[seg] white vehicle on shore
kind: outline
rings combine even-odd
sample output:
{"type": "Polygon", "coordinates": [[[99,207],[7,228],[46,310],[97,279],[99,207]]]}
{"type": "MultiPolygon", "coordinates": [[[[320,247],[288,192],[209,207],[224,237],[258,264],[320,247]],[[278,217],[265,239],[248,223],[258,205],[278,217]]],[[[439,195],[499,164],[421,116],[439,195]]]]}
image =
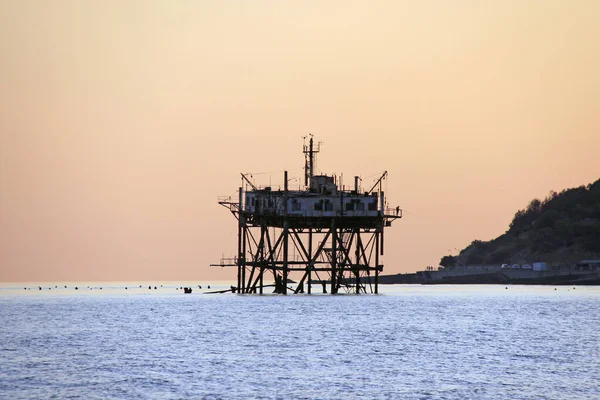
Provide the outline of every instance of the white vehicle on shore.
{"type": "Polygon", "coordinates": [[[534,268],[529,264],[523,264],[521,267],[521,269],[526,269],[530,270],[534,268]]]}
{"type": "Polygon", "coordinates": [[[511,268],[514,269],[519,269],[521,268],[519,264],[513,264],[511,268]]]}

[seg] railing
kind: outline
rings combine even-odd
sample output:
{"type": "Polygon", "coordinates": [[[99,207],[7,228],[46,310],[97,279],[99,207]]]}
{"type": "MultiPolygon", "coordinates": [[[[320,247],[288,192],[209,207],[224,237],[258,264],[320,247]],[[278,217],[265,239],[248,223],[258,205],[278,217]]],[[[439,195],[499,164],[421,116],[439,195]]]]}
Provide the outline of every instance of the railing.
{"type": "Polygon", "coordinates": [[[398,208],[385,208],[384,213],[385,216],[396,216],[400,218],[402,217],[402,209],[398,208]]]}
{"type": "Polygon", "coordinates": [[[231,196],[225,197],[222,196],[218,198],[218,203],[228,208],[232,212],[239,212],[239,203],[237,202],[233,202],[231,196]]]}
{"type": "Polygon", "coordinates": [[[233,201],[232,198],[232,196],[219,196],[218,199],[218,203],[228,203],[233,201]]]}
{"type": "Polygon", "coordinates": [[[234,257],[230,257],[226,258],[227,257],[222,257],[220,261],[220,264],[224,265],[225,264],[237,264],[237,258],[235,255],[234,257]]]}
{"type": "MultiPolygon", "coordinates": [[[[311,217],[315,218],[319,217],[323,218],[332,217],[376,217],[381,214],[377,211],[368,210],[364,211],[349,211],[333,210],[311,211],[299,210],[301,211],[288,211],[287,216],[292,217],[311,217]]],[[[250,207],[245,207],[245,211],[256,215],[267,216],[284,216],[283,210],[279,209],[271,209],[255,211],[250,207]]]]}
{"type": "MultiPolygon", "coordinates": [[[[390,218],[396,217],[401,219],[403,210],[398,207],[394,208],[386,207],[383,211],[378,208],[377,210],[348,210],[339,208],[340,204],[335,204],[334,210],[288,210],[288,216],[315,217],[373,217],[382,216],[390,218]]],[[[255,207],[248,204],[243,204],[243,211],[260,215],[284,216],[283,206],[278,200],[275,207],[264,209],[257,211],[255,207]]],[[[238,210],[239,206],[239,201],[237,198],[234,202],[233,196],[218,196],[218,203],[227,206],[233,210],[238,210]]]]}
{"type": "Polygon", "coordinates": [[[217,264],[210,264],[211,267],[232,267],[237,265],[237,257],[231,257],[229,258],[221,257],[220,262],[217,264]]]}

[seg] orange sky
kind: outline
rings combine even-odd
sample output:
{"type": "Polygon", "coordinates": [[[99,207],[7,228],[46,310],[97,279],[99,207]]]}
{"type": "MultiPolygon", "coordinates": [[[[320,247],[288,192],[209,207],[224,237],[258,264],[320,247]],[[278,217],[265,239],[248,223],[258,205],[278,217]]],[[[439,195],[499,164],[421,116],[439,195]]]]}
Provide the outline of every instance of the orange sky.
{"type": "Polygon", "coordinates": [[[407,272],[438,264],[440,257],[477,239],[488,240],[505,232],[516,210],[551,191],[589,183],[600,178],[600,2],[594,1],[296,1],[0,1],[0,281],[235,279],[235,271],[210,268],[208,264],[236,251],[236,221],[217,201],[217,196],[233,194],[240,183],[239,172],[273,172],[262,177],[279,183],[284,168],[293,176],[302,176],[301,136],[311,132],[324,142],[318,165],[321,173],[343,173],[349,185],[353,175],[362,175],[366,186],[388,169],[388,201],[405,209],[405,217],[386,232],[385,273],[407,272]]]}

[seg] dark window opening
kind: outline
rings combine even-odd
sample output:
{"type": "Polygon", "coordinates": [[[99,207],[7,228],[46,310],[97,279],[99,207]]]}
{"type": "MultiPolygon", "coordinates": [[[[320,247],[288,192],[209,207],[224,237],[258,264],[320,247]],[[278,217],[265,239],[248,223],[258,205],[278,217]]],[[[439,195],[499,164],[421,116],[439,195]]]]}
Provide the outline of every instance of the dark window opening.
{"type": "Polygon", "coordinates": [[[375,199],[369,203],[368,206],[368,210],[371,211],[377,211],[377,200],[375,199]]]}

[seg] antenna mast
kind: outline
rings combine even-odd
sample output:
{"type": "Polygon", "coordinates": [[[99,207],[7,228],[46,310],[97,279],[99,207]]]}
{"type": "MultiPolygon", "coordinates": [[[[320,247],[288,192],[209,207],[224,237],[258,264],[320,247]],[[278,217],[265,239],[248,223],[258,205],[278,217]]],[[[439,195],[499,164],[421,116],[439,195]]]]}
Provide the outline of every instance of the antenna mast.
{"type": "MultiPolygon", "coordinates": [[[[312,189],[312,179],[314,175],[315,161],[315,154],[320,151],[320,143],[317,144],[316,148],[314,147],[313,142],[313,135],[309,134],[310,138],[308,147],[305,143],[303,147],[303,152],[305,155],[305,185],[312,189]]],[[[306,139],[306,135],[304,138],[306,139]]]]}

